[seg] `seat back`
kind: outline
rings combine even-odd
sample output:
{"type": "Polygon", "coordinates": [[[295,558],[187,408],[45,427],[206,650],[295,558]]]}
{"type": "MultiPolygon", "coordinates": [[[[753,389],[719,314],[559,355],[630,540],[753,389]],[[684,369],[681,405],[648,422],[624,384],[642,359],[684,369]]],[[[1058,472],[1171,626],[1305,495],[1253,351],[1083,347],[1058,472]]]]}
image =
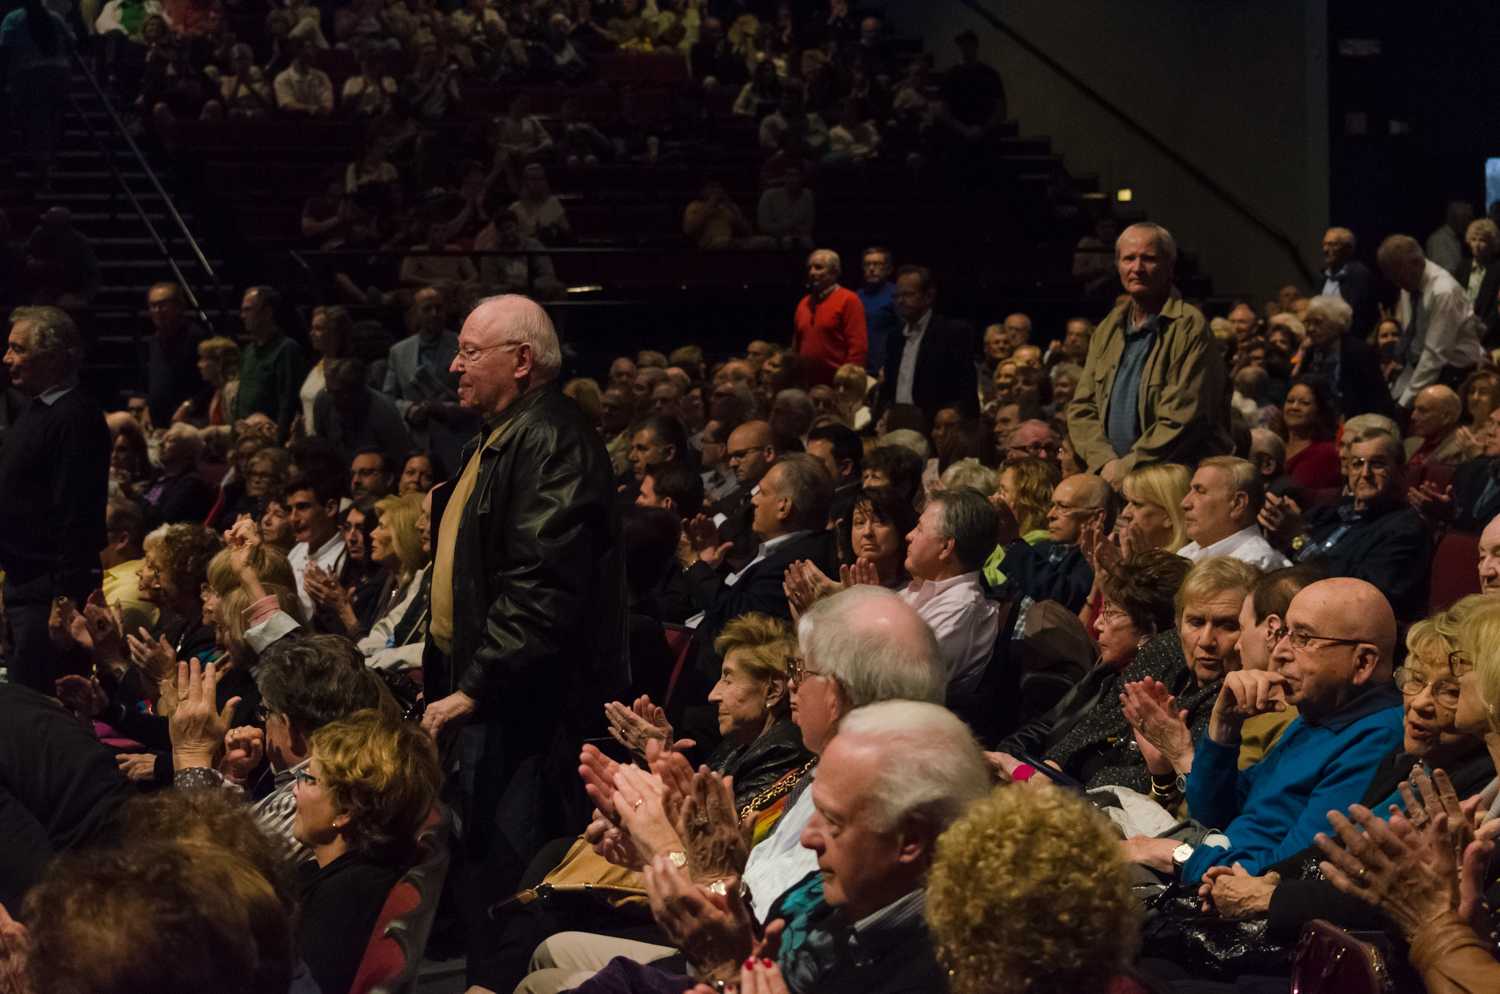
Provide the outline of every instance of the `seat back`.
{"type": "Polygon", "coordinates": [[[1429,587],[1429,613],[1446,609],[1465,596],[1481,592],[1478,574],[1479,552],[1479,537],[1473,533],[1450,531],[1439,541],[1432,559],[1429,587]]]}
{"type": "Polygon", "coordinates": [[[378,917],[349,994],[411,994],[416,988],[417,973],[432,926],[450,862],[451,813],[443,805],[436,805],[419,835],[421,855],[417,864],[407,871],[390,891],[378,917]]]}
{"type": "Polygon", "coordinates": [[[670,649],[674,657],[674,664],[668,683],[666,696],[661,705],[664,709],[671,703],[673,695],[689,656],[693,638],[693,631],[681,625],[665,623],[663,629],[670,649]]]}

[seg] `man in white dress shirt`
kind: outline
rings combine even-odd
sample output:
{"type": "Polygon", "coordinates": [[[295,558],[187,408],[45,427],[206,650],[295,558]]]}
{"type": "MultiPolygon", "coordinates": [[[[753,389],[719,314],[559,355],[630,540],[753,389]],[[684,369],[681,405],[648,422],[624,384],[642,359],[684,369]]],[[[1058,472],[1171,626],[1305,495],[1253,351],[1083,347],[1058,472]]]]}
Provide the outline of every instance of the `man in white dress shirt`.
{"type": "Polygon", "coordinates": [[[1189,491],[1182,503],[1186,533],[1192,541],[1177,552],[1192,561],[1213,556],[1229,556],[1255,566],[1264,572],[1289,566],[1289,561],[1271,546],[1260,533],[1257,518],[1264,499],[1263,480],[1254,463],[1236,457],[1220,456],[1203,460],[1191,479],[1189,491]]]}
{"type": "Polygon", "coordinates": [[[913,580],[900,594],[931,627],[937,639],[941,657],[947,669],[950,694],[973,689],[981,679],[995,644],[999,623],[999,606],[985,595],[980,570],[995,545],[998,517],[992,504],[976,490],[963,488],[934,492],[913,530],[907,535],[908,551],[905,565],[913,580]]]}
{"type": "Polygon", "coordinates": [[[304,476],[295,478],[286,487],[284,502],[288,512],[296,544],[288,554],[288,563],[293,573],[305,616],[310,621],[315,611],[315,606],[307,590],[305,574],[310,564],[315,564],[336,579],[342,567],[345,555],[345,543],[337,521],[342,494],[341,481],[304,476]]]}
{"type": "Polygon", "coordinates": [[[1425,257],[1421,246],[1408,235],[1392,235],[1383,241],[1377,253],[1377,263],[1385,277],[1402,289],[1394,317],[1403,329],[1399,355],[1405,366],[1392,388],[1392,396],[1401,407],[1410,410],[1419,390],[1438,382],[1457,387],[1484,357],[1480,337],[1481,328],[1464,288],[1443,268],[1425,257]]]}

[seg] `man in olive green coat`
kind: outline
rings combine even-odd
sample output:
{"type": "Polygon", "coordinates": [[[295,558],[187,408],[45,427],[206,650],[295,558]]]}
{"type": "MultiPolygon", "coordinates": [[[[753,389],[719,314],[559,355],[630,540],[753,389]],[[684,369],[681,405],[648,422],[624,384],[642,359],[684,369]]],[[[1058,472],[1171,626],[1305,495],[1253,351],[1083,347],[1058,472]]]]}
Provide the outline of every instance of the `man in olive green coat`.
{"type": "Polygon", "coordinates": [[[1131,469],[1157,462],[1174,462],[1192,466],[1205,457],[1230,452],[1228,385],[1223,356],[1199,310],[1181,300],[1173,286],[1176,246],[1170,232],[1158,225],[1143,222],[1126,228],[1116,242],[1117,269],[1129,301],[1117,306],[1097,328],[1090,342],[1086,367],[1067,412],[1069,434],[1077,456],[1116,488],[1131,469]]]}

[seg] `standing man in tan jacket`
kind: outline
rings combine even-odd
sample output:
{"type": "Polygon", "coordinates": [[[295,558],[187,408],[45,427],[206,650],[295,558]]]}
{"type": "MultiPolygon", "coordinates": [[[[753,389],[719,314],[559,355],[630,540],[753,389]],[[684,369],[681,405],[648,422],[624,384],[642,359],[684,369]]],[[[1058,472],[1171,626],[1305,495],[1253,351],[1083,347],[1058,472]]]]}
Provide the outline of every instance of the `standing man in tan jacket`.
{"type": "Polygon", "coordinates": [[[1192,466],[1204,457],[1231,452],[1227,380],[1223,357],[1200,310],[1183,302],[1172,284],[1177,253],[1173,236],[1158,224],[1142,223],[1129,226],[1116,241],[1117,270],[1129,301],[1116,307],[1099,325],[1090,342],[1086,367],[1067,413],[1069,435],[1075,450],[1088,467],[1116,488],[1129,470],[1155,462],[1175,462],[1192,466]]]}

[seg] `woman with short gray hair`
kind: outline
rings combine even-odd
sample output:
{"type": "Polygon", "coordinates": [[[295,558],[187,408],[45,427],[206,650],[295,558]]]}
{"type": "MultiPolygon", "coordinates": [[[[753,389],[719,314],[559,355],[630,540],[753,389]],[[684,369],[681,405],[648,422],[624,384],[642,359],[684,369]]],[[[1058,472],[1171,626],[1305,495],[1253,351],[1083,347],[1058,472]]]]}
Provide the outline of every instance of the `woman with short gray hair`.
{"type": "Polygon", "coordinates": [[[1293,363],[1295,376],[1313,377],[1326,382],[1343,415],[1347,417],[1369,413],[1390,414],[1394,409],[1376,351],[1352,331],[1353,308],[1339,296],[1324,294],[1310,299],[1303,321],[1305,336],[1293,363]]]}

